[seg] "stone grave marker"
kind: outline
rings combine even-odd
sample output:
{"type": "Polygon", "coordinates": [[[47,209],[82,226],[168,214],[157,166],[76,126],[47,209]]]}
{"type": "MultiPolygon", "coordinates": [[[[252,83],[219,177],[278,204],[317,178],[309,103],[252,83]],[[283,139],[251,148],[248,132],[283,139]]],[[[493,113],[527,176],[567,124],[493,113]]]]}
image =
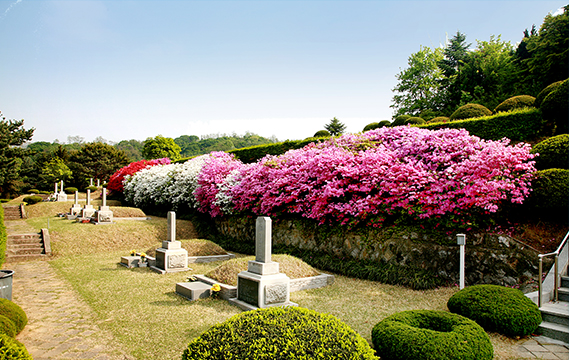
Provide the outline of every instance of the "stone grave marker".
{"type": "MultiPolygon", "coordinates": [[[[63,185],[63,181],[62,179],[60,187],[60,191],[57,195],[57,201],[67,201],[67,195],[64,191],[63,185]]],[[[56,192],[57,190],[57,182],[56,184],[56,192]]]]}
{"type": "Polygon", "coordinates": [[[155,271],[162,273],[185,271],[189,270],[188,265],[188,252],[181,247],[181,242],[176,240],[176,212],[170,211],[167,215],[167,240],[162,242],[162,247],[156,250],[156,265],[150,267],[155,271]]]}
{"type": "Polygon", "coordinates": [[[106,200],[106,189],[104,186],[102,189],[102,206],[100,206],[98,211],[95,212],[95,216],[97,224],[108,224],[113,222],[113,213],[107,205],[106,200]]]}
{"type": "Polygon", "coordinates": [[[69,214],[67,214],[67,219],[69,220],[76,219],[81,212],[81,208],[82,209],[78,202],[78,191],[75,191],[74,199],[74,203],[71,209],[69,214]]]}
{"type": "Polygon", "coordinates": [[[90,178],[90,186],[93,186],[93,178],[90,178]]]}
{"type": "Polygon", "coordinates": [[[290,302],[290,279],[284,274],[279,272],[279,263],[271,261],[271,219],[268,217],[258,217],[256,221],[256,259],[248,262],[248,270],[238,274],[237,298],[229,301],[245,310],[278,306],[296,306],[297,304],[290,302]]]}
{"type": "Polygon", "coordinates": [[[100,179],[97,179],[97,187],[100,187],[100,179]]]}
{"type": "Polygon", "coordinates": [[[91,218],[93,215],[95,211],[92,204],[91,206],[90,194],[91,195],[89,188],[88,190],[87,188],[86,200],[86,204],[81,213],[81,218],[91,218]]]}

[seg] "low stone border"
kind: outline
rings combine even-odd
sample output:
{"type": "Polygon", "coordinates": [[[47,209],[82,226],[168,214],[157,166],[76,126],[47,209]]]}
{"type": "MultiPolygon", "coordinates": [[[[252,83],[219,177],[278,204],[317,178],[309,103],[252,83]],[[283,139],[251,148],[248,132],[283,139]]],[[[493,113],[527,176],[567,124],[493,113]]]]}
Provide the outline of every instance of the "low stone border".
{"type": "Polygon", "coordinates": [[[235,258],[235,255],[230,253],[225,254],[227,255],[223,255],[201,256],[188,256],[188,264],[195,263],[206,263],[218,261],[224,261],[235,258]]]}
{"type": "MultiPolygon", "coordinates": [[[[290,279],[290,292],[300,291],[304,290],[320,288],[334,283],[334,276],[327,274],[321,274],[317,276],[295,279],[290,279]]],[[[204,275],[193,275],[199,281],[209,285],[218,284],[221,286],[220,297],[225,300],[229,300],[237,297],[237,288],[238,287],[220,283],[215,280],[204,275]]]]}

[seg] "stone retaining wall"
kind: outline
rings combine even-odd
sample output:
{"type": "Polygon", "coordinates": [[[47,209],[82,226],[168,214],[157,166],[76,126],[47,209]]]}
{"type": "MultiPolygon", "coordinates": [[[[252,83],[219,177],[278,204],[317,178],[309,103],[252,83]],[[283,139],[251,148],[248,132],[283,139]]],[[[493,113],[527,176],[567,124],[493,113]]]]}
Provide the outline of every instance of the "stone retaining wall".
{"type": "MultiPolygon", "coordinates": [[[[273,245],[281,244],[311,250],[325,252],[339,256],[417,266],[432,271],[444,278],[458,282],[459,264],[459,245],[437,245],[428,235],[412,232],[379,231],[375,229],[365,231],[353,232],[329,228],[324,231],[314,223],[305,220],[273,219],[273,245]]],[[[466,240],[466,285],[482,283],[512,286],[526,282],[530,279],[537,277],[538,266],[537,251],[505,235],[468,233],[466,240]]],[[[229,217],[215,220],[216,227],[221,235],[240,241],[255,241],[255,218],[229,217]]],[[[448,244],[455,244],[455,233],[447,238],[448,244]]]]}

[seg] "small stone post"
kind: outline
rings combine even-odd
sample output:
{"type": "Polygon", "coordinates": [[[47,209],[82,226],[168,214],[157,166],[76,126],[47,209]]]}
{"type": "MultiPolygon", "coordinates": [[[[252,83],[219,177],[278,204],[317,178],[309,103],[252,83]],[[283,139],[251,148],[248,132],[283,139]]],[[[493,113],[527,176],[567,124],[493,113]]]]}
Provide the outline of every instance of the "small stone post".
{"type": "Polygon", "coordinates": [[[459,267],[460,267],[459,271],[460,285],[460,290],[464,288],[465,286],[465,238],[466,238],[465,234],[457,234],[457,242],[460,247],[460,263],[459,267]]]}
{"type": "Polygon", "coordinates": [[[188,265],[188,254],[187,250],[181,247],[181,242],[176,240],[176,212],[170,211],[167,215],[167,240],[162,242],[162,247],[156,250],[156,266],[152,266],[151,269],[158,272],[163,273],[183,271],[189,270],[188,265]]]}
{"type": "Polygon", "coordinates": [[[112,223],[113,221],[113,213],[107,205],[106,196],[106,189],[104,186],[102,189],[102,206],[100,206],[98,211],[96,213],[97,223],[99,224],[112,223]]]}
{"type": "Polygon", "coordinates": [[[91,193],[89,189],[87,189],[86,200],[86,204],[82,211],[81,216],[83,218],[91,218],[93,215],[95,211],[92,205],[91,204],[91,198],[90,200],[91,193]]]}
{"type": "Polygon", "coordinates": [[[97,179],[97,187],[100,187],[100,179],[97,179]]]}
{"type": "Polygon", "coordinates": [[[90,186],[93,186],[93,178],[90,178],[90,186]]]}

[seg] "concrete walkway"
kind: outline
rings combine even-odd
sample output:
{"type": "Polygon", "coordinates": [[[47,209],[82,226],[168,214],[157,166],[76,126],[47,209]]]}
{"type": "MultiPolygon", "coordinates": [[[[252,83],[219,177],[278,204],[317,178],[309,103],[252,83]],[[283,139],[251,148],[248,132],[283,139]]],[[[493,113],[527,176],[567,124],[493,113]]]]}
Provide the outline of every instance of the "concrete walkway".
{"type": "Polygon", "coordinates": [[[6,264],[10,269],[15,271],[13,279],[13,301],[22,307],[28,317],[28,324],[17,337],[26,347],[35,360],[54,359],[70,359],[129,360],[134,358],[124,354],[109,332],[103,330],[96,325],[99,321],[96,315],[84,301],[80,299],[70,285],[59,277],[47,262],[43,261],[26,262],[6,264]]]}

